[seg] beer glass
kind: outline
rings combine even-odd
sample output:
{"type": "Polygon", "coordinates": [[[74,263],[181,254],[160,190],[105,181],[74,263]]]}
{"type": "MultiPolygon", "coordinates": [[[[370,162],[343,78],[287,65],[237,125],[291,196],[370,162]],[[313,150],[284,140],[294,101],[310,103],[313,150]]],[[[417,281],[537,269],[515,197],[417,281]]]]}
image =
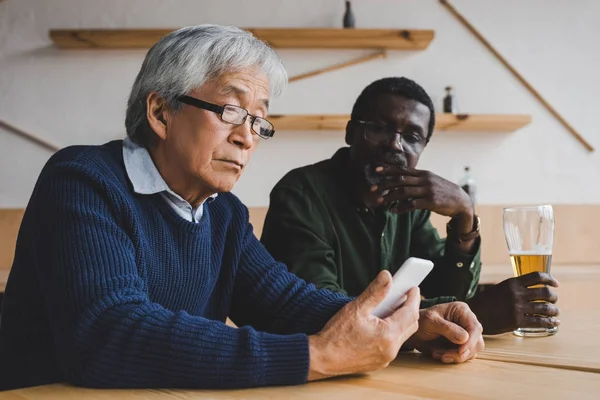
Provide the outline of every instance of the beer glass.
{"type": "MultiPolygon", "coordinates": [[[[513,270],[515,276],[521,276],[535,271],[550,273],[554,231],[554,215],[552,206],[548,205],[507,208],[503,209],[503,227],[513,270]]],[[[559,328],[541,328],[519,327],[513,334],[520,336],[547,336],[555,334],[559,328]]]]}

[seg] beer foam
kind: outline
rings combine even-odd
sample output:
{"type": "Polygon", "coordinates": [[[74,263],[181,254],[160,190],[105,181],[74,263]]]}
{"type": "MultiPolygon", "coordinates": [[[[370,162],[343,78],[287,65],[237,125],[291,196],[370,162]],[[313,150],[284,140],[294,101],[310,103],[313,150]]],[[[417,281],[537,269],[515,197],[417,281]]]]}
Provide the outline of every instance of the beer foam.
{"type": "Polygon", "coordinates": [[[527,251],[509,252],[510,257],[511,256],[530,256],[537,255],[549,256],[553,255],[551,249],[543,248],[538,248],[540,249],[529,250],[527,251]]]}

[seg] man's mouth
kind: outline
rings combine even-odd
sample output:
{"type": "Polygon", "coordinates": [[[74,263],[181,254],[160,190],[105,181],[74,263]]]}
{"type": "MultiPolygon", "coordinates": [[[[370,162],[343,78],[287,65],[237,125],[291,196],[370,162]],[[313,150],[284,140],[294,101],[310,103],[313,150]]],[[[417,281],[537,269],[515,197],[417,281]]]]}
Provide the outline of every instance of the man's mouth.
{"type": "Polygon", "coordinates": [[[399,168],[404,169],[407,167],[407,161],[404,159],[395,158],[389,157],[383,157],[375,159],[374,164],[378,166],[383,166],[387,165],[399,168]]]}
{"type": "Polygon", "coordinates": [[[387,165],[403,169],[407,167],[407,160],[404,154],[400,152],[393,152],[387,151],[383,149],[379,149],[372,154],[372,163],[376,166],[382,166],[387,165]]]}
{"type": "Polygon", "coordinates": [[[219,161],[235,167],[241,169],[245,166],[240,162],[235,160],[221,159],[216,160],[219,161]]]}

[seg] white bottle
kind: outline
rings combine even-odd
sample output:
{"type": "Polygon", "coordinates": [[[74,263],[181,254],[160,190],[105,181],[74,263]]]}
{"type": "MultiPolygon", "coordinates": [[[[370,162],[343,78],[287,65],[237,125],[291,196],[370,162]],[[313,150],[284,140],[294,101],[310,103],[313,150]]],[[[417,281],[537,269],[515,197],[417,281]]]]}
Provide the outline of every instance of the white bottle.
{"type": "Polygon", "coordinates": [[[470,196],[473,203],[476,204],[476,194],[477,190],[475,181],[472,177],[470,171],[470,167],[465,165],[464,169],[465,173],[459,182],[459,186],[470,196]]]}

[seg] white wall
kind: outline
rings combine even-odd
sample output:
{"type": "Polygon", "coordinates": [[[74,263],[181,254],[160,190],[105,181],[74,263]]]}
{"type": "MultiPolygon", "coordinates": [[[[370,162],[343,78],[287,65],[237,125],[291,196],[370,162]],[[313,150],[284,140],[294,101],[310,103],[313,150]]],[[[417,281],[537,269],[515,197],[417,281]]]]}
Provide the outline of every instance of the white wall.
{"type": "MultiPolygon", "coordinates": [[[[273,104],[273,113],[348,113],[359,91],[370,82],[383,76],[400,75],[411,77],[427,89],[439,107],[445,85],[455,85],[461,113],[532,113],[534,123],[512,134],[466,133],[438,133],[427,148],[420,166],[457,181],[465,164],[469,164],[479,185],[480,203],[600,203],[600,143],[597,120],[600,106],[600,0],[452,0],[455,5],[599,151],[589,154],[436,0],[354,0],[353,5],[359,27],[412,28],[435,29],[436,37],[429,48],[422,52],[391,52],[387,60],[379,60],[291,84],[285,94],[273,104]]],[[[0,3],[0,118],[62,146],[74,144],[99,144],[124,135],[123,121],[127,95],[144,55],[144,51],[67,51],[54,49],[47,35],[50,28],[95,28],[176,27],[200,23],[216,23],[250,27],[339,27],[344,9],[342,0],[223,0],[219,1],[189,0],[6,0],[0,3]]],[[[234,190],[250,206],[268,205],[268,191],[287,170],[329,157],[343,142],[342,132],[279,132],[275,139],[261,143],[247,171],[234,190]]],[[[0,129],[0,207],[25,207],[40,169],[51,154],[0,129]]],[[[340,50],[333,51],[285,50],[279,51],[291,75],[363,55],[368,51],[340,50]]]]}

